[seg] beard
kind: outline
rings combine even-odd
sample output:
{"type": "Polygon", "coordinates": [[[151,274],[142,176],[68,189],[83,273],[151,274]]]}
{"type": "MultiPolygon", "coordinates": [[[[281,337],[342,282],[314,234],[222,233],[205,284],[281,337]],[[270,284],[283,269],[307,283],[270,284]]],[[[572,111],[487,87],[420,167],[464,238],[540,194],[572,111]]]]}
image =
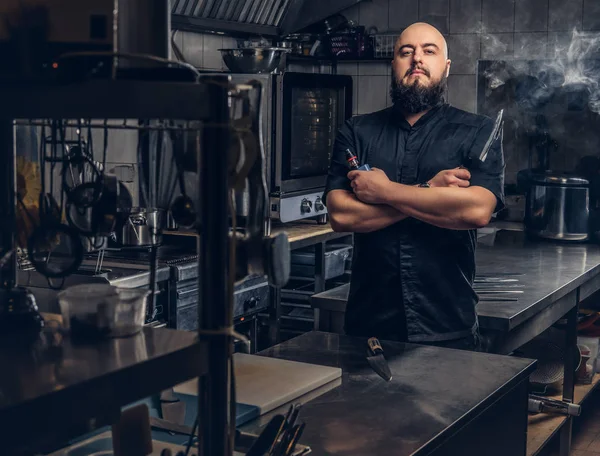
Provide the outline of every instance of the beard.
{"type": "Polygon", "coordinates": [[[398,82],[393,69],[392,70],[390,94],[394,107],[408,114],[416,114],[425,111],[442,104],[446,101],[447,83],[447,77],[444,73],[439,81],[429,86],[425,86],[416,79],[411,85],[406,85],[402,82],[398,82]]]}

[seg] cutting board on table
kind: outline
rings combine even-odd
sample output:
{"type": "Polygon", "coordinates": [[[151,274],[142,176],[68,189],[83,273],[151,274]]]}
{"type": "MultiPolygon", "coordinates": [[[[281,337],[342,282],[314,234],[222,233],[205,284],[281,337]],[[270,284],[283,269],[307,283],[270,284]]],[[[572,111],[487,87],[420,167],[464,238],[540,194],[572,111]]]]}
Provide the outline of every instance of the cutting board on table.
{"type": "MultiPolygon", "coordinates": [[[[236,388],[236,403],[240,406],[248,406],[258,409],[258,414],[262,415],[305,394],[341,377],[342,372],[340,368],[336,368],[255,355],[240,353],[233,354],[236,388]]],[[[197,379],[175,386],[174,392],[180,394],[197,395],[197,379]]]]}

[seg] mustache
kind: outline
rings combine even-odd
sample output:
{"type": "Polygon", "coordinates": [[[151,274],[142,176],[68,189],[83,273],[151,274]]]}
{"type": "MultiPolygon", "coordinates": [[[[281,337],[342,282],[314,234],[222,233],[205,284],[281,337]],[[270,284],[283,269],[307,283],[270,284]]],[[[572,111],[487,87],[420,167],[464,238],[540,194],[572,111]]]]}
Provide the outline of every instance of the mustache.
{"type": "Polygon", "coordinates": [[[429,71],[426,68],[422,67],[413,66],[406,72],[405,76],[408,76],[417,70],[422,72],[427,76],[429,77],[430,75],[429,71]]]}

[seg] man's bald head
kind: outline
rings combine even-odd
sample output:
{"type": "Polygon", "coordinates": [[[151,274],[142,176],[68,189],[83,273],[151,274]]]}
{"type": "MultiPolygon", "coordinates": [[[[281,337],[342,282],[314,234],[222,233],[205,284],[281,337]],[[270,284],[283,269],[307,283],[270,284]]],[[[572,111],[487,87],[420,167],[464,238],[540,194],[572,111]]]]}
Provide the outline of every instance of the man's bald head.
{"type": "Polygon", "coordinates": [[[427,23],[421,22],[417,22],[406,28],[398,38],[395,47],[395,52],[402,43],[411,43],[415,38],[420,39],[425,38],[425,41],[430,41],[437,44],[443,52],[444,58],[448,59],[448,50],[447,43],[444,37],[438,29],[427,23]],[[432,39],[426,39],[430,37],[432,39]]]}

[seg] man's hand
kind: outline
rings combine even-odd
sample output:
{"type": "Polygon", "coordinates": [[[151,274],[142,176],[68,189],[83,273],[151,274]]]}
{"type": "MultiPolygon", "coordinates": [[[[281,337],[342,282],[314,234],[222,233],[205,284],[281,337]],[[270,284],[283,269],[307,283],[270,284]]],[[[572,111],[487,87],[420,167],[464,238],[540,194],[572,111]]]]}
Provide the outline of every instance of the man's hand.
{"type": "MultiPolygon", "coordinates": [[[[371,171],[350,171],[347,176],[351,181],[351,185],[355,194],[362,202],[372,204],[383,204],[387,199],[387,193],[390,189],[390,181],[385,172],[374,167],[371,171]]],[[[428,181],[431,187],[469,187],[470,172],[464,168],[456,168],[452,169],[440,171],[435,177],[428,181]]]]}
{"type": "Polygon", "coordinates": [[[382,169],[373,168],[369,171],[350,171],[347,176],[351,181],[351,185],[355,194],[359,200],[365,203],[372,204],[379,204],[384,203],[387,199],[386,195],[389,190],[391,182],[385,173],[382,169]]]}
{"type": "Polygon", "coordinates": [[[444,170],[439,172],[435,177],[428,181],[431,187],[469,187],[469,180],[471,176],[470,172],[465,168],[453,168],[455,169],[444,170]]]}

